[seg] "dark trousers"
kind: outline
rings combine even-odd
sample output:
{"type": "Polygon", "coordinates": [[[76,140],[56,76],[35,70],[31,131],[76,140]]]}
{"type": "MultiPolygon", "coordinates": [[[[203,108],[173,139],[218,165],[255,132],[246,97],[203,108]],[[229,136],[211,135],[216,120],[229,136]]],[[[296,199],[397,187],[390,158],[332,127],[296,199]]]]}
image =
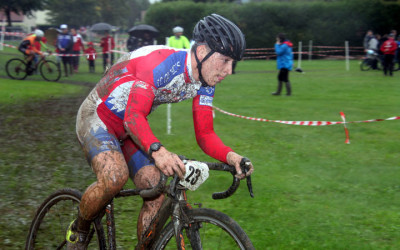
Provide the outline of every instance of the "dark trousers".
{"type": "Polygon", "coordinates": [[[80,51],[72,51],[72,54],[74,54],[77,56],[74,56],[70,59],[73,61],[71,61],[73,69],[76,71],[78,70],[79,66],[79,62],[80,58],[79,53],[80,55],[80,51]]]}
{"type": "Polygon", "coordinates": [[[114,58],[114,54],[112,53],[104,53],[103,56],[103,65],[104,71],[106,70],[108,58],[109,58],[109,54],[111,54],[110,66],[114,65],[113,64],[114,58]]]}
{"type": "Polygon", "coordinates": [[[72,59],[71,56],[61,56],[62,64],[63,62],[64,68],[65,76],[68,76],[68,72],[70,72],[71,76],[73,74],[73,70],[71,62],[72,59]]]}
{"type": "Polygon", "coordinates": [[[95,61],[93,60],[88,60],[89,70],[90,73],[94,73],[95,71],[95,61]]]}
{"type": "Polygon", "coordinates": [[[394,59],[394,55],[386,54],[384,56],[384,73],[386,76],[388,72],[391,76],[393,75],[392,71],[393,73],[394,59]]]}
{"type": "Polygon", "coordinates": [[[289,70],[285,68],[281,68],[278,75],[278,84],[277,91],[272,94],[275,95],[279,95],[281,94],[283,82],[285,83],[286,91],[286,95],[290,96],[291,94],[291,85],[289,79],[289,70]]]}

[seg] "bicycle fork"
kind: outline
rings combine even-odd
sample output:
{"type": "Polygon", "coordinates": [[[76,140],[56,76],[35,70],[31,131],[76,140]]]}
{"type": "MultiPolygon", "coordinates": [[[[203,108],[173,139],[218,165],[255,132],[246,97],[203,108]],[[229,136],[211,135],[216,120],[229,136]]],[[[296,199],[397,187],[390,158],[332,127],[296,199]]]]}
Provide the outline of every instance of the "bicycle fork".
{"type": "Polygon", "coordinates": [[[115,232],[115,228],[114,211],[114,204],[112,199],[111,202],[107,205],[105,209],[107,226],[107,233],[108,239],[109,249],[112,250],[116,249],[115,232]]]}
{"type": "Polygon", "coordinates": [[[198,229],[202,226],[195,224],[190,224],[190,218],[186,215],[185,210],[192,208],[187,202],[186,194],[185,190],[182,190],[176,194],[176,200],[173,204],[172,219],[177,247],[178,250],[182,250],[186,249],[185,244],[183,232],[186,228],[186,234],[190,242],[192,249],[198,250],[202,249],[202,247],[199,233],[198,229]]]}

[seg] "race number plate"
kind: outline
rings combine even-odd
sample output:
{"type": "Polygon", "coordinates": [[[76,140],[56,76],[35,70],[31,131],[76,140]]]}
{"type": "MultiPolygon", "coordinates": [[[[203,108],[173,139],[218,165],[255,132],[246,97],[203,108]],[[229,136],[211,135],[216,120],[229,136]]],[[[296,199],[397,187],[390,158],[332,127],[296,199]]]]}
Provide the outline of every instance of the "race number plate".
{"type": "Polygon", "coordinates": [[[184,179],[179,182],[181,185],[187,188],[192,191],[196,190],[209,176],[209,170],[207,164],[201,162],[193,161],[185,161],[186,175],[185,173],[184,179]]]}

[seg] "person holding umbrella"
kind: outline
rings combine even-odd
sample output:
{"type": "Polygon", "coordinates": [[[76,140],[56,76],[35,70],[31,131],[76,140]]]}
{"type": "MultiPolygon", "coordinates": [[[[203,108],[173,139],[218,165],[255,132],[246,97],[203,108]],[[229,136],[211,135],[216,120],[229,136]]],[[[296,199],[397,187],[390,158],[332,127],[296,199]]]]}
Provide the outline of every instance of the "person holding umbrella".
{"type": "MultiPolygon", "coordinates": [[[[76,129],[78,139],[97,178],[96,182],[89,186],[83,195],[79,207],[78,218],[72,222],[67,233],[68,246],[77,249],[85,249],[84,243],[89,231],[91,222],[101,210],[121,189],[130,177],[140,190],[155,186],[159,181],[161,172],[170,177],[176,173],[181,180],[185,174],[185,167],[178,155],[168,150],[168,146],[162,144],[152,132],[147,116],[161,104],[175,103],[188,99],[193,99],[192,105],[194,128],[198,145],[207,155],[236,167],[236,178],[242,179],[252,174],[255,168],[249,161],[249,170],[246,174],[239,168],[243,157],[222,142],[213,129],[213,100],[216,87],[222,80],[232,73],[233,60],[242,60],[246,45],[244,35],[234,23],[219,15],[213,14],[202,19],[196,25],[193,32],[194,43],[190,49],[176,49],[165,46],[146,46],[124,55],[110,68],[84,101],[78,111],[76,129]]],[[[152,237],[144,234],[163,203],[164,194],[152,199],[144,199],[137,225],[138,245],[139,249],[150,249],[145,243],[152,237]]]]}
{"type": "Polygon", "coordinates": [[[133,26],[128,32],[130,36],[127,42],[127,47],[129,51],[132,51],[143,46],[154,45],[156,44],[155,37],[159,34],[158,30],[154,27],[150,25],[144,24],[133,26]]]}

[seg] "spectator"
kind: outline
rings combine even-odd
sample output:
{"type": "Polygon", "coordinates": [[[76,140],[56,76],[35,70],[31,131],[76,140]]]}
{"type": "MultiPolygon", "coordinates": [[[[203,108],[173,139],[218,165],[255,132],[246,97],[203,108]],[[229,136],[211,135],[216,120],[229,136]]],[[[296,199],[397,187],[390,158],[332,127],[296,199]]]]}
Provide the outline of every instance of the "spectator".
{"type": "Polygon", "coordinates": [[[383,66],[384,64],[384,57],[383,53],[380,49],[383,43],[387,40],[387,36],[389,35],[385,34],[383,36],[379,35],[377,35],[378,43],[378,56],[380,61],[383,66]]]}
{"type": "Polygon", "coordinates": [[[127,48],[129,52],[136,50],[138,47],[139,49],[139,39],[132,35],[130,35],[127,41],[127,48]]]}
{"type": "Polygon", "coordinates": [[[289,96],[291,95],[291,85],[289,79],[289,73],[292,69],[293,63],[293,56],[292,49],[293,45],[290,41],[286,39],[284,34],[280,33],[276,38],[275,51],[277,55],[277,68],[280,70],[278,76],[278,87],[276,92],[272,93],[272,95],[280,95],[281,93],[283,81],[285,83],[286,89],[286,95],[289,96]]]}
{"type": "Polygon", "coordinates": [[[80,57],[80,51],[84,52],[85,50],[83,43],[83,41],[82,36],[78,33],[77,32],[75,28],[72,28],[71,30],[71,34],[73,38],[73,45],[72,54],[76,55],[72,57],[72,64],[74,72],[76,73],[78,72],[80,57]]]}
{"type": "Polygon", "coordinates": [[[392,76],[393,74],[393,66],[394,56],[398,46],[394,39],[394,34],[391,33],[388,37],[388,39],[384,42],[380,48],[384,56],[384,75],[386,76],[389,71],[389,75],[392,76]]]}
{"type": "Polygon", "coordinates": [[[107,67],[107,66],[111,66],[113,64],[114,60],[114,55],[112,51],[115,47],[114,37],[110,36],[108,31],[105,31],[105,33],[103,37],[101,39],[100,46],[102,47],[103,57],[103,67],[105,72],[107,67]]]}
{"type": "Polygon", "coordinates": [[[147,46],[152,45],[153,45],[155,44],[155,40],[149,32],[144,32],[143,37],[139,39],[139,47],[147,46]]]}
{"type": "Polygon", "coordinates": [[[373,69],[377,69],[377,60],[378,60],[376,55],[378,54],[379,50],[378,44],[379,42],[377,38],[373,35],[370,39],[367,46],[367,50],[372,50],[374,52],[373,54],[369,53],[367,53],[367,57],[374,60],[373,61],[372,67],[373,69]]]}
{"type": "Polygon", "coordinates": [[[68,27],[65,23],[60,26],[61,32],[57,37],[57,46],[58,50],[61,55],[61,59],[64,66],[65,76],[68,77],[68,70],[72,76],[73,72],[73,71],[71,63],[71,56],[66,54],[71,54],[72,52],[73,43],[73,39],[72,35],[68,32],[68,27]]]}
{"type": "Polygon", "coordinates": [[[190,47],[190,43],[187,37],[183,36],[183,32],[184,30],[182,27],[178,26],[176,26],[173,30],[174,35],[168,38],[168,46],[171,47],[181,49],[189,49],[190,47]]]}
{"type": "Polygon", "coordinates": [[[89,68],[89,72],[91,73],[95,73],[95,65],[96,51],[93,46],[93,42],[88,42],[88,47],[85,51],[86,55],[87,53],[87,57],[89,68]]]}
{"type": "Polygon", "coordinates": [[[367,52],[368,48],[368,44],[370,40],[373,36],[373,34],[372,30],[368,30],[364,38],[363,43],[364,51],[367,52]]]}

